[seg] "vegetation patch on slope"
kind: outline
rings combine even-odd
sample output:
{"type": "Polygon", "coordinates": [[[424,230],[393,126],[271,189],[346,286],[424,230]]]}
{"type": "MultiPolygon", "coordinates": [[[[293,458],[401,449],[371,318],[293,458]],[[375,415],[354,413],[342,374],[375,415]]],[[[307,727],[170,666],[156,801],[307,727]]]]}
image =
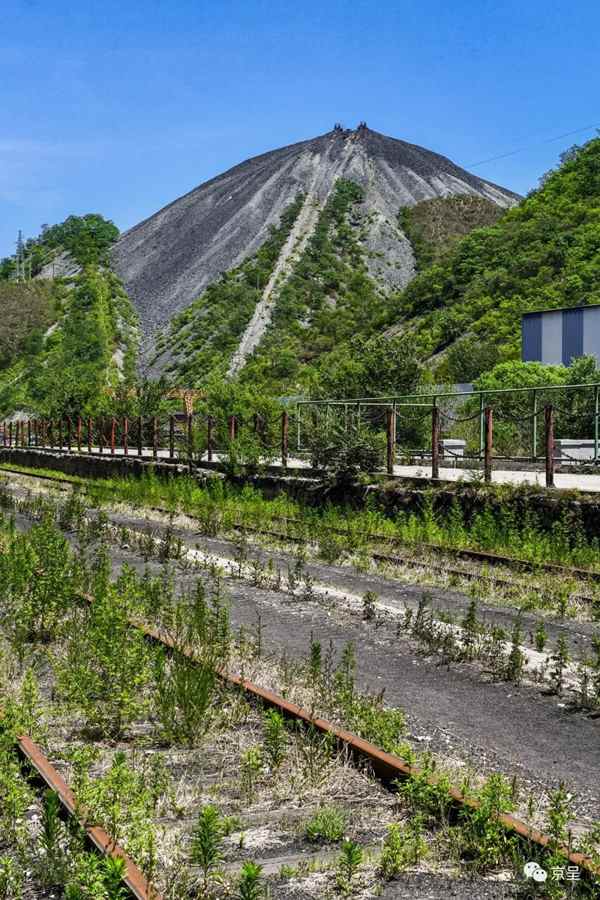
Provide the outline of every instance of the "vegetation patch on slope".
{"type": "Polygon", "coordinates": [[[422,271],[430,265],[441,260],[444,255],[462,238],[477,228],[495,225],[503,214],[504,210],[492,202],[482,197],[467,195],[459,195],[425,200],[412,207],[404,207],[399,213],[399,223],[412,245],[418,271],[422,271]]]}
{"type": "Polygon", "coordinates": [[[37,352],[45,331],[57,318],[60,312],[62,300],[61,291],[55,286],[43,281],[32,281],[24,283],[4,281],[0,280],[0,306],[2,313],[0,324],[0,370],[9,367],[19,354],[37,352]]]}
{"type": "MultiPolygon", "coordinates": [[[[103,264],[107,262],[107,251],[120,234],[113,222],[98,214],[87,214],[83,216],[69,216],[64,222],[51,226],[43,226],[39,236],[24,241],[21,250],[23,257],[27,262],[26,271],[30,277],[38,274],[46,263],[63,250],[77,263],[82,266],[92,264],[103,264]]],[[[17,266],[15,255],[0,260],[0,281],[14,278],[17,266]]]]}
{"type": "Polygon", "coordinates": [[[539,190],[533,192],[518,206],[505,213],[496,225],[476,230],[459,242],[451,253],[421,273],[398,298],[396,314],[403,332],[410,332],[414,352],[425,360],[447,351],[435,359],[438,379],[450,381],[470,381],[499,362],[520,358],[520,322],[522,313],[538,309],[566,307],[600,302],[600,138],[594,140],[563,155],[561,167],[547,176],[539,190]]]}
{"type": "Polygon", "coordinates": [[[363,189],[353,182],[339,179],[325,207],[305,250],[286,283],[281,288],[270,326],[261,344],[240,375],[241,382],[263,385],[269,393],[318,394],[369,390],[369,383],[386,371],[386,382],[394,384],[396,389],[407,390],[414,384],[418,371],[414,357],[406,370],[406,355],[396,341],[386,342],[381,336],[382,327],[389,312],[389,295],[369,277],[359,208],[364,198],[363,189]]]}
{"type": "Polygon", "coordinates": [[[223,273],[220,279],[209,286],[198,299],[172,321],[169,332],[160,337],[157,343],[157,358],[166,352],[173,358],[165,370],[183,384],[195,384],[213,374],[225,374],[232,356],[261,296],[302,205],[303,196],[299,195],[283,213],[278,227],[271,230],[270,236],[254,255],[232,271],[223,273]]]}
{"type": "Polygon", "coordinates": [[[89,266],[75,280],[74,287],[65,297],[63,314],[56,326],[40,343],[36,352],[25,353],[18,357],[10,367],[0,374],[0,412],[5,415],[17,409],[26,409],[45,416],[77,414],[96,414],[110,407],[109,391],[134,380],[137,349],[137,318],[117,276],[94,266],[89,266]]]}

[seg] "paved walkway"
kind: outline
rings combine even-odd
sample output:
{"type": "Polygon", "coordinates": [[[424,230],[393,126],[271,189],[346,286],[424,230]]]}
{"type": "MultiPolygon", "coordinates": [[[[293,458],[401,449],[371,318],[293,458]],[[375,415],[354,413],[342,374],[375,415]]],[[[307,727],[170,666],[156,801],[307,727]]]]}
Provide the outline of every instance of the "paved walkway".
{"type": "MultiPolygon", "coordinates": [[[[556,489],[575,489],[591,492],[600,492],[600,474],[555,473],[554,480],[556,489]]],[[[529,484],[545,486],[545,471],[492,470],[492,482],[517,485],[522,484],[529,484]]],[[[439,476],[441,480],[454,481],[466,481],[481,480],[483,476],[482,469],[472,470],[463,468],[447,467],[440,467],[439,476]]],[[[394,466],[394,475],[398,477],[418,478],[431,479],[431,470],[429,466],[408,465],[394,466]]]]}

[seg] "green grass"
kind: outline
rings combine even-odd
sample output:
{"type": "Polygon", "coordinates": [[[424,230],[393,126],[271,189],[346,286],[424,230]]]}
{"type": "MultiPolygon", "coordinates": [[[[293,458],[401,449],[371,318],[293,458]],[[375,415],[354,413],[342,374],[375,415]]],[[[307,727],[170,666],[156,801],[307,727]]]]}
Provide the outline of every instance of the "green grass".
{"type": "Polygon", "coordinates": [[[139,478],[86,479],[75,476],[68,477],[48,469],[32,469],[22,466],[9,466],[26,474],[42,474],[57,481],[68,481],[85,487],[91,502],[108,505],[120,501],[138,507],[160,507],[169,511],[184,513],[198,519],[205,534],[222,534],[238,527],[277,530],[319,544],[323,556],[333,562],[345,552],[354,552],[377,544],[378,538],[387,537],[412,547],[432,545],[449,549],[477,549],[536,563],[554,563],[600,571],[600,549],[598,539],[587,539],[581,522],[568,509],[551,525],[544,521],[544,515],[526,504],[524,513],[515,502],[524,497],[523,492],[507,488],[490,493],[490,500],[484,511],[475,513],[467,523],[457,498],[446,513],[435,512],[430,494],[420,512],[399,512],[390,517],[372,498],[362,510],[327,503],[317,508],[307,506],[283,494],[270,499],[251,486],[240,487],[218,480],[201,485],[186,474],[164,480],[151,473],[139,478]]]}

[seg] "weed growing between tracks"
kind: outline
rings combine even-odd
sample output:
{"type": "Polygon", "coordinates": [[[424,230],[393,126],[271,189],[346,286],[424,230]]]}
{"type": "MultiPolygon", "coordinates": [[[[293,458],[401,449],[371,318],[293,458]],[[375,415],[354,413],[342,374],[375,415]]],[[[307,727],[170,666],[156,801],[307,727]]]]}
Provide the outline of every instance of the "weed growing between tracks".
{"type": "MultiPolygon", "coordinates": [[[[484,676],[500,681],[546,685],[547,694],[566,695],[571,707],[590,710],[600,705],[600,638],[592,638],[589,658],[581,658],[576,666],[570,662],[567,639],[561,635],[554,649],[540,650],[544,629],[543,621],[529,631],[529,641],[536,653],[525,646],[526,635],[518,614],[511,630],[479,620],[475,596],[479,593],[478,584],[471,582],[469,591],[473,598],[462,620],[451,612],[434,611],[427,593],[423,593],[416,609],[406,608],[403,618],[381,615],[374,592],[367,591],[362,598],[362,618],[378,627],[384,624],[395,628],[397,636],[416,640],[428,654],[436,654],[445,665],[467,663],[476,665],[484,676]]],[[[94,518],[86,517],[81,497],[71,493],[63,503],[38,496],[17,501],[17,507],[31,516],[43,516],[45,509],[63,528],[77,528],[82,542],[86,545],[101,536],[129,548],[135,546],[144,559],[175,560],[184,568],[207,570],[215,574],[222,571],[220,563],[202,552],[192,559],[170,523],[162,529],[145,528],[141,531],[112,525],[102,511],[94,518]]],[[[251,582],[253,586],[294,596],[306,603],[322,602],[327,606],[329,601],[306,568],[306,547],[297,546],[294,564],[288,563],[286,574],[274,567],[272,559],[265,561],[251,556],[252,548],[243,532],[238,537],[233,558],[228,567],[229,576],[251,582]]],[[[568,585],[560,584],[557,589],[562,597],[568,596],[568,585]]],[[[355,718],[352,726],[360,732],[360,720],[355,718]]],[[[523,603],[519,609],[528,611],[532,604],[523,603]]],[[[257,631],[260,644],[261,632],[259,621],[257,631]]]]}
{"type": "MultiPolygon", "coordinates": [[[[521,495],[526,498],[532,489],[526,487],[494,486],[490,493],[498,503],[468,517],[455,499],[446,513],[434,511],[431,494],[426,494],[420,512],[400,512],[392,517],[385,513],[374,496],[368,498],[365,508],[360,509],[328,503],[321,506],[307,506],[283,494],[267,499],[258,489],[230,485],[216,477],[200,484],[195,478],[183,474],[170,478],[158,478],[151,473],[139,478],[88,479],[68,475],[68,481],[85,489],[91,502],[112,504],[119,501],[138,507],[161,507],[176,513],[181,512],[199,519],[204,534],[216,536],[238,527],[265,529],[282,526],[293,537],[303,537],[318,544],[325,561],[335,562],[346,554],[377,546],[378,536],[417,548],[428,544],[449,549],[482,550],[537,563],[551,563],[584,568],[600,573],[600,545],[597,539],[588,540],[578,513],[567,510],[549,529],[543,512],[537,512],[527,505],[524,512],[517,512],[513,500],[521,495]]],[[[66,478],[55,471],[17,467],[25,474],[40,474],[58,481],[66,478]]]]}
{"type": "MultiPolygon", "coordinates": [[[[517,806],[516,787],[497,775],[466,791],[482,801],[478,811],[464,810],[457,820],[450,807],[447,779],[442,775],[434,787],[423,777],[401,783],[392,795],[354,766],[321,733],[288,725],[279,717],[250,704],[241,692],[224,686],[215,671],[225,663],[247,674],[255,669],[271,672],[287,695],[422,765],[428,775],[435,770],[431,757],[417,759],[404,738],[402,712],[385,709],[381,698],[365,697],[355,689],[353,652],[349,646],[340,659],[314,641],[304,665],[264,659],[259,633],[234,640],[228,627],[223,587],[217,576],[209,590],[199,587],[185,597],[174,597],[167,574],[155,580],[125,571],[115,586],[109,582],[105,552],[95,546],[103,523],[82,524],[79,550],[73,553],[40,508],[41,520],[24,536],[2,523],[2,683],[6,759],[11,760],[10,735],[25,729],[43,743],[69,776],[85,819],[103,824],[169,897],[210,896],[236,897],[287,896],[291,884],[310,897],[376,896],[385,880],[416,868],[450,866],[458,874],[516,872],[523,866],[523,851],[497,823],[496,814],[517,806]],[[175,640],[170,654],[140,638],[125,622],[131,618],[151,618],[175,640]],[[306,865],[309,826],[332,852],[311,867],[306,865]],[[62,585],[53,614],[40,623],[40,605],[53,579],[62,585]],[[179,650],[191,646],[199,661],[199,684],[179,650]],[[93,593],[93,604],[76,602],[81,591],[93,593]],[[87,673],[78,657],[85,647],[87,673]],[[30,577],[22,578],[23,560],[30,577]]],[[[0,785],[0,811],[3,821],[0,873],[39,885],[51,870],[56,889],[69,890],[68,897],[114,898],[114,871],[92,877],[71,847],[71,835],[54,824],[52,800],[36,825],[26,818],[33,801],[16,780],[14,766],[2,767],[13,772],[0,785]]],[[[557,847],[567,838],[568,800],[563,794],[552,798],[548,827],[557,847]]],[[[551,884],[537,896],[561,896],[562,886],[551,884]]],[[[587,850],[597,853],[596,834],[587,836],[587,850]]],[[[574,893],[584,895],[592,886],[580,884],[574,893]]],[[[476,611],[470,614],[470,626],[476,634],[476,611]]]]}

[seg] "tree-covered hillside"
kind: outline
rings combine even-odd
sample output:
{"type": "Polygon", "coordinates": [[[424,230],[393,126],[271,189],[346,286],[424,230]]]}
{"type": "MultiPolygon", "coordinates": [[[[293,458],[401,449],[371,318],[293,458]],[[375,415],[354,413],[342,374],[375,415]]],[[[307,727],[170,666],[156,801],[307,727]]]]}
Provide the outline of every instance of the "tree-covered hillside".
{"type": "MultiPolygon", "coordinates": [[[[24,240],[19,250],[28,277],[35,277],[45,265],[61,252],[67,253],[74,263],[80,266],[107,264],[107,250],[119,236],[119,231],[113,222],[98,214],[87,214],[83,216],[69,216],[64,222],[51,226],[43,225],[40,234],[36,237],[24,240]]],[[[0,281],[14,278],[17,267],[16,256],[11,256],[0,259],[0,281]]]]}
{"type": "Polygon", "coordinates": [[[520,358],[520,315],[527,311],[600,302],[600,139],[594,139],[581,148],[576,148],[564,155],[561,167],[544,178],[542,186],[527,197],[520,205],[505,213],[496,225],[476,230],[462,240],[444,257],[417,276],[397,299],[394,315],[389,321],[394,333],[410,334],[414,351],[421,360],[428,360],[440,381],[470,381],[500,362],[520,358]]]}
{"type": "Polygon", "coordinates": [[[485,198],[471,195],[460,195],[425,200],[411,207],[405,207],[400,211],[399,220],[400,226],[410,241],[415,255],[417,271],[422,271],[432,264],[441,260],[456,244],[463,237],[475,229],[494,225],[504,213],[503,209],[485,198]]]}
{"type": "Polygon", "coordinates": [[[96,266],[87,266],[68,289],[64,284],[53,285],[54,296],[60,299],[61,314],[53,328],[38,337],[36,344],[17,356],[9,367],[0,372],[0,415],[7,415],[16,410],[29,411],[37,415],[54,416],[105,412],[115,404],[110,395],[121,385],[132,384],[136,376],[137,348],[137,317],[116,275],[96,266]]]}
{"type": "Polygon", "coordinates": [[[0,273],[0,302],[3,314],[0,324],[0,415],[5,416],[17,410],[48,416],[108,411],[114,403],[114,392],[134,382],[136,378],[138,340],[137,317],[119,279],[104,266],[108,248],[118,235],[118,228],[101,216],[93,214],[81,217],[70,216],[65,222],[43,229],[39,237],[26,242],[22,251],[32,261],[25,273],[34,272],[47,262],[49,253],[66,253],[81,272],[68,278],[37,278],[15,281],[15,259],[5,260],[0,273]]]}

